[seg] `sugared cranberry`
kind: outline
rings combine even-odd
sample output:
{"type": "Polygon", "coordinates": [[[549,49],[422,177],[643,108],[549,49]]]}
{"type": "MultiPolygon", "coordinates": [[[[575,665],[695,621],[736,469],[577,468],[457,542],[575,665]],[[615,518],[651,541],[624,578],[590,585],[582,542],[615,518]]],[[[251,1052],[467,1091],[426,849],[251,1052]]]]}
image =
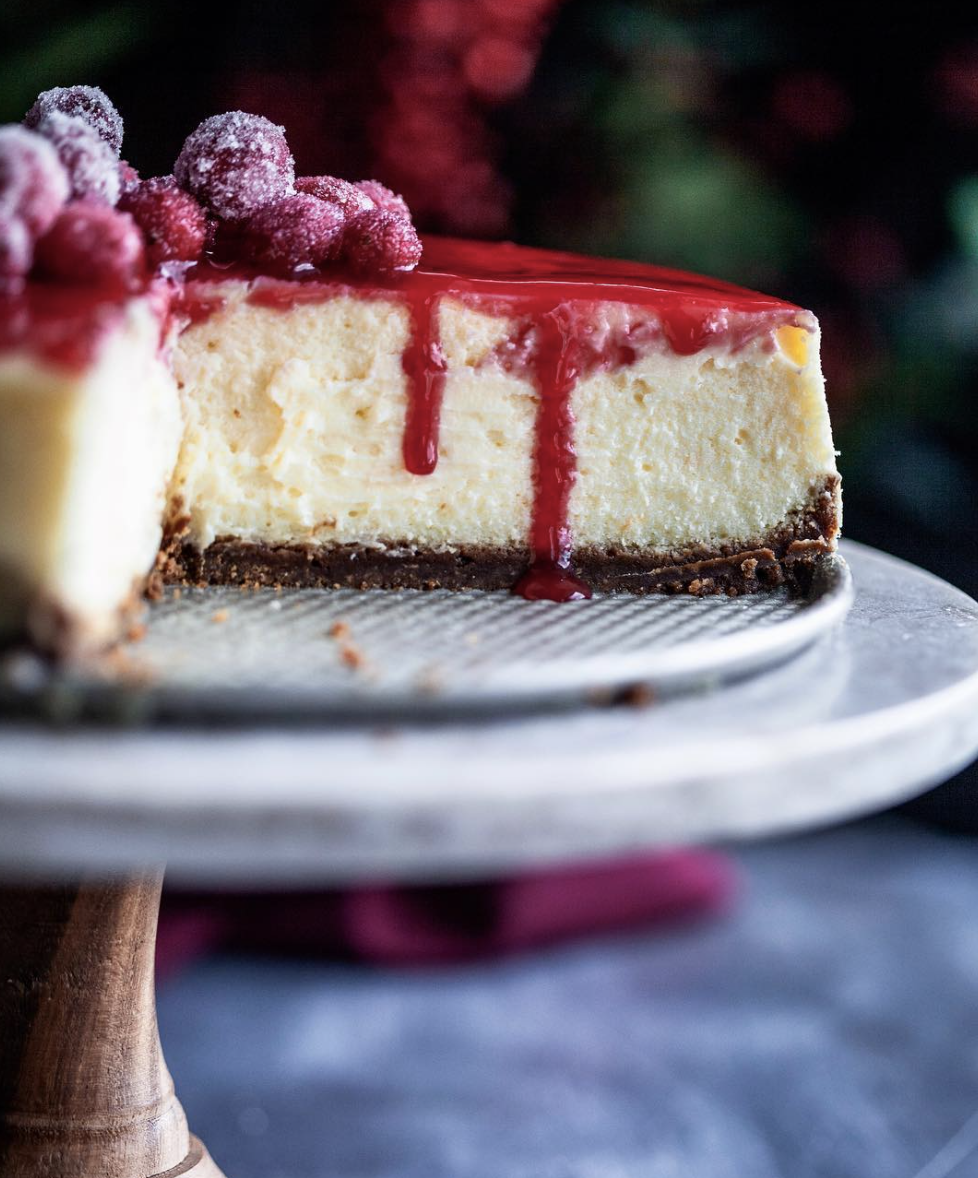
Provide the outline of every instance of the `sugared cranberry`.
{"type": "Polygon", "coordinates": [[[97,135],[85,121],[54,109],[42,117],[37,125],[37,132],[52,143],[69,177],[72,198],[99,202],[110,205],[117,204],[121,187],[117,157],[108,143],[97,135]]]}
{"type": "Polygon", "coordinates": [[[411,215],[409,207],[403,197],[395,193],[377,180],[363,180],[356,183],[355,187],[366,195],[381,209],[401,216],[410,219],[411,215]]]}
{"type": "Polygon", "coordinates": [[[33,249],[31,234],[23,221],[18,218],[0,213],[0,294],[13,293],[22,285],[24,279],[31,269],[33,249]]]}
{"type": "Polygon", "coordinates": [[[101,139],[108,144],[116,156],[120,154],[123,137],[123,121],[120,114],[106,94],[99,87],[79,86],[59,87],[42,92],[24,118],[24,125],[35,129],[46,115],[56,111],[69,116],[80,118],[101,139]]]}
{"type": "Polygon", "coordinates": [[[343,241],[343,257],[353,268],[365,273],[378,273],[413,270],[421,259],[422,247],[417,233],[409,219],[379,208],[375,208],[358,216],[348,224],[343,241]]]}
{"type": "Polygon", "coordinates": [[[144,251],[141,233],[130,215],[105,205],[86,201],[79,201],[67,206],[47,234],[38,241],[35,254],[36,269],[42,276],[75,286],[92,286],[121,291],[131,289],[144,273],[144,251]]]}
{"type": "Polygon", "coordinates": [[[120,160],[118,165],[120,185],[120,197],[127,195],[134,191],[140,182],[140,177],[138,171],[125,160],[120,160]]]}
{"type": "Polygon", "coordinates": [[[122,195],[119,207],[131,215],[145,235],[148,261],[153,268],[166,260],[191,261],[200,258],[206,244],[208,228],[206,215],[202,207],[189,193],[178,187],[172,176],[150,178],[138,183],[131,193],[122,195]]]}
{"type": "Polygon", "coordinates": [[[295,182],[298,191],[339,206],[347,217],[372,209],[376,205],[371,197],[351,182],[331,176],[309,176],[300,178],[295,182]]]}
{"type": "Polygon", "coordinates": [[[242,251],[247,258],[260,266],[285,274],[301,264],[316,264],[332,259],[338,254],[346,222],[342,209],[306,193],[299,193],[274,200],[257,211],[245,224],[242,251]]]}
{"type": "Polygon", "coordinates": [[[18,125],[0,126],[0,217],[22,221],[32,236],[38,236],[49,228],[66,202],[69,192],[68,176],[53,147],[48,141],[35,133],[18,125]]]}
{"type": "Polygon", "coordinates": [[[176,162],[174,172],[177,182],[219,217],[231,220],[244,219],[269,202],[294,192],[294,163],[285,138],[284,129],[261,116],[235,111],[213,116],[203,121],[186,140],[176,162]]]}

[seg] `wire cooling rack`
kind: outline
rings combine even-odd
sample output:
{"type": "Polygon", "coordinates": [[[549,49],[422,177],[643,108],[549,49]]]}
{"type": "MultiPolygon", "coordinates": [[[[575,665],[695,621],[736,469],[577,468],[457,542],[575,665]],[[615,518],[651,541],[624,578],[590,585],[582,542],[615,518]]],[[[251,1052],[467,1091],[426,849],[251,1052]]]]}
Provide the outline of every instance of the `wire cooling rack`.
{"type": "Polygon", "coordinates": [[[348,717],[369,719],[547,707],[610,699],[624,690],[648,688],[660,695],[754,673],[798,653],[844,616],[853,598],[848,567],[840,557],[824,559],[807,596],[796,596],[783,589],[739,598],[611,594],[571,603],[529,602],[505,592],[309,590],[171,589],[149,611],[145,633],[106,660],[61,671],[22,655],[9,660],[0,678],[0,705],[10,710],[136,720],[348,717]]]}

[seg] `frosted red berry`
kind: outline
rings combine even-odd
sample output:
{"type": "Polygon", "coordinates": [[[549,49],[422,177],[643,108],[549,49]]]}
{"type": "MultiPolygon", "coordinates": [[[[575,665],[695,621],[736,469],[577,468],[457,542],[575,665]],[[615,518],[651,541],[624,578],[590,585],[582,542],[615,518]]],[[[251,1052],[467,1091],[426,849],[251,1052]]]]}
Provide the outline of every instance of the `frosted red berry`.
{"type": "Polygon", "coordinates": [[[77,85],[69,87],[57,87],[41,93],[22,121],[27,127],[36,128],[44,117],[54,111],[79,118],[101,139],[108,144],[116,156],[120,154],[124,129],[122,117],[107,95],[98,87],[77,85]]]}
{"type": "Polygon", "coordinates": [[[367,196],[381,209],[401,216],[410,219],[411,215],[409,207],[403,197],[397,194],[377,180],[363,180],[356,183],[356,187],[367,196]]]}
{"type": "Polygon", "coordinates": [[[294,192],[294,163],[285,138],[284,129],[261,116],[235,111],[213,116],[203,121],[186,140],[175,164],[174,172],[177,182],[220,218],[231,220],[245,219],[269,202],[294,192]]]}
{"type": "Polygon", "coordinates": [[[54,110],[42,116],[37,125],[37,132],[52,143],[68,175],[72,199],[81,199],[115,205],[119,198],[121,187],[117,157],[108,143],[97,135],[88,124],[78,117],[54,110]]]}
{"type": "Polygon", "coordinates": [[[122,196],[119,207],[130,214],[144,234],[148,261],[153,268],[166,261],[196,261],[204,251],[208,233],[207,217],[201,205],[189,193],[178,187],[172,176],[150,178],[139,182],[132,191],[122,196]]]}
{"type": "Polygon", "coordinates": [[[298,193],[269,202],[251,217],[245,225],[240,248],[248,261],[280,273],[285,273],[302,264],[318,264],[336,257],[340,248],[346,221],[341,208],[306,193],[298,193]]]}
{"type": "Polygon", "coordinates": [[[343,257],[352,268],[365,273],[380,273],[413,270],[421,259],[422,247],[416,231],[409,219],[380,208],[376,208],[358,216],[347,226],[343,243],[343,257]]]}
{"type": "Polygon", "coordinates": [[[130,215],[102,204],[80,201],[68,205],[45,236],[38,241],[35,253],[35,268],[41,276],[74,286],[91,286],[121,291],[131,289],[144,274],[144,247],[141,233],[130,215]]]}
{"type": "Polygon", "coordinates": [[[309,176],[299,178],[296,182],[297,190],[336,205],[341,208],[346,216],[350,217],[375,207],[375,203],[370,196],[351,182],[333,176],[309,176]]]}
{"type": "Polygon", "coordinates": [[[21,220],[33,237],[41,234],[52,224],[68,198],[69,190],[68,177],[52,145],[39,135],[18,125],[0,126],[0,216],[21,220]]]}
{"type": "Polygon", "coordinates": [[[138,171],[125,160],[120,160],[118,166],[120,185],[120,196],[124,196],[134,191],[140,182],[140,177],[138,171]]]}
{"type": "Polygon", "coordinates": [[[33,244],[30,232],[22,220],[16,217],[0,213],[0,294],[12,292],[20,287],[31,268],[33,253],[33,244]]]}

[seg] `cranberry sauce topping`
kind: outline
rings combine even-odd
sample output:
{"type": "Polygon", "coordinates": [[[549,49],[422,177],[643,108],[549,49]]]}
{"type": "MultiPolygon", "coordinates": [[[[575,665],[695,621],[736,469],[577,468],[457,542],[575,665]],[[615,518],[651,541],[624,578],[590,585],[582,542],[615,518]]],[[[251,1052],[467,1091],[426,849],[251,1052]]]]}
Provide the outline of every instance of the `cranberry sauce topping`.
{"type": "Polygon", "coordinates": [[[447,365],[438,336],[437,301],[433,295],[411,298],[411,334],[402,358],[402,367],[408,379],[408,403],[402,444],[405,467],[411,474],[430,475],[437,467],[440,415],[447,365]]]}
{"type": "MultiPolygon", "coordinates": [[[[710,346],[739,350],[757,338],[770,342],[777,327],[797,323],[804,313],[791,304],[712,279],[656,267],[521,247],[506,243],[485,243],[426,237],[422,264],[410,272],[366,276],[351,270],[305,268],[286,281],[237,265],[218,267],[203,263],[189,272],[204,284],[235,278],[250,282],[249,303],[285,311],[297,305],[320,302],[345,292],[362,297],[401,298],[409,308],[412,328],[402,361],[409,388],[402,450],[406,469],[419,477],[433,472],[437,465],[440,410],[446,375],[445,358],[438,337],[439,299],[449,295],[489,312],[510,315],[517,320],[509,338],[492,353],[491,361],[534,380],[540,396],[534,451],[535,497],[530,528],[534,562],[515,589],[527,598],[566,601],[590,596],[590,590],[571,572],[572,540],[567,511],[576,473],[571,396],[578,379],[600,369],[612,371],[629,365],[654,345],[688,356],[710,346]],[[613,323],[597,326],[597,303],[616,302],[636,311],[613,323]]],[[[224,304],[219,295],[200,291],[184,306],[195,323],[224,304]]]]}
{"type": "Polygon", "coordinates": [[[30,282],[16,297],[0,298],[0,351],[27,350],[51,364],[71,372],[81,372],[92,363],[104,338],[123,318],[127,297],[96,287],[74,287],[30,282]]]}

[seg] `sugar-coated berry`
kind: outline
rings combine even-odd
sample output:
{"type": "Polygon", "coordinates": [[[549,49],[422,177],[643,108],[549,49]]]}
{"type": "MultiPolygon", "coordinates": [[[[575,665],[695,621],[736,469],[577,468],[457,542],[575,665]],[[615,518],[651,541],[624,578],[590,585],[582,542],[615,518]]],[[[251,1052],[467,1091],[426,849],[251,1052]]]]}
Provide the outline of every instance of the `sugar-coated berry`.
{"type": "Polygon", "coordinates": [[[205,120],[187,138],[175,164],[174,173],[178,184],[189,191],[217,216],[230,220],[245,219],[270,201],[294,193],[294,162],[285,138],[284,129],[261,116],[235,111],[213,116],[205,120]]]}
{"type": "Polygon", "coordinates": [[[118,166],[120,185],[120,197],[131,193],[140,184],[140,177],[138,171],[125,160],[120,160],[118,166]]]}
{"type": "Polygon", "coordinates": [[[21,221],[34,238],[46,231],[54,221],[67,200],[69,192],[68,176],[53,147],[46,139],[19,125],[0,126],[0,216],[21,221]]]}
{"type": "Polygon", "coordinates": [[[279,273],[286,273],[303,264],[319,264],[337,257],[341,245],[346,220],[340,207],[305,193],[296,193],[270,202],[257,211],[245,225],[241,247],[245,257],[256,264],[279,273]]]}
{"type": "Polygon", "coordinates": [[[417,266],[422,254],[421,242],[413,225],[409,219],[380,208],[376,208],[358,216],[348,224],[344,235],[343,256],[350,266],[363,273],[380,273],[412,270],[417,266]]]}
{"type": "Polygon", "coordinates": [[[42,92],[24,118],[24,123],[27,127],[36,128],[45,116],[54,111],[81,119],[101,139],[108,144],[116,156],[120,154],[123,137],[123,121],[118,111],[105,93],[97,87],[79,85],[68,87],[58,87],[42,92]]]}
{"type": "Polygon", "coordinates": [[[155,267],[166,261],[196,261],[204,251],[208,233],[207,217],[202,207],[196,199],[178,186],[172,176],[150,178],[139,182],[131,192],[122,195],[119,207],[131,215],[145,236],[147,257],[151,266],[155,267]]]}
{"type": "Polygon", "coordinates": [[[369,195],[351,182],[333,176],[309,176],[299,178],[296,182],[296,190],[311,195],[340,207],[346,216],[350,217],[375,207],[375,203],[369,195]]]}
{"type": "MultiPolygon", "coordinates": [[[[32,238],[44,232],[53,223],[69,195],[68,177],[52,145],[37,134],[18,125],[0,127],[0,218],[6,223],[18,221],[32,238]]],[[[15,228],[10,231],[18,240],[21,233],[15,228]]],[[[11,245],[11,255],[20,252],[11,245]]]]}
{"type": "Polygon", "coordinates": [[[66,206],[47,234],[38,241],[35,252],[35,268],[40,275],[73,286],[92,286],[121,292],[132,288],[145,275],[143,237],[131,216],[103,204],[79,201],[66,206]]]}
{"type": "Polygon", "coordinates": [[[377,180],[363,180],[356,183],[355,187],[365,194],[381,209],[410,219],[411,215],[409,207],[403,197],[397,194],[377,180]]]}
{"type": "Polygon", "coordinates": [[[54,110],[42,116],[37,125],[37,132],[52,143],[68,175],[72,198],[98,202],[115,206],[120,195],[121,185],[117,158],[109,144],[95,133],[88,124],[78,117],[54,110]]]}
{"type": "Polygon", "coordinates": [[[33,254],[33,243],[31,234],[24,222],[15,216],[0,213],[0,294],[15,292],[22,284],[24,279],[31,269],[33,254]]]}

